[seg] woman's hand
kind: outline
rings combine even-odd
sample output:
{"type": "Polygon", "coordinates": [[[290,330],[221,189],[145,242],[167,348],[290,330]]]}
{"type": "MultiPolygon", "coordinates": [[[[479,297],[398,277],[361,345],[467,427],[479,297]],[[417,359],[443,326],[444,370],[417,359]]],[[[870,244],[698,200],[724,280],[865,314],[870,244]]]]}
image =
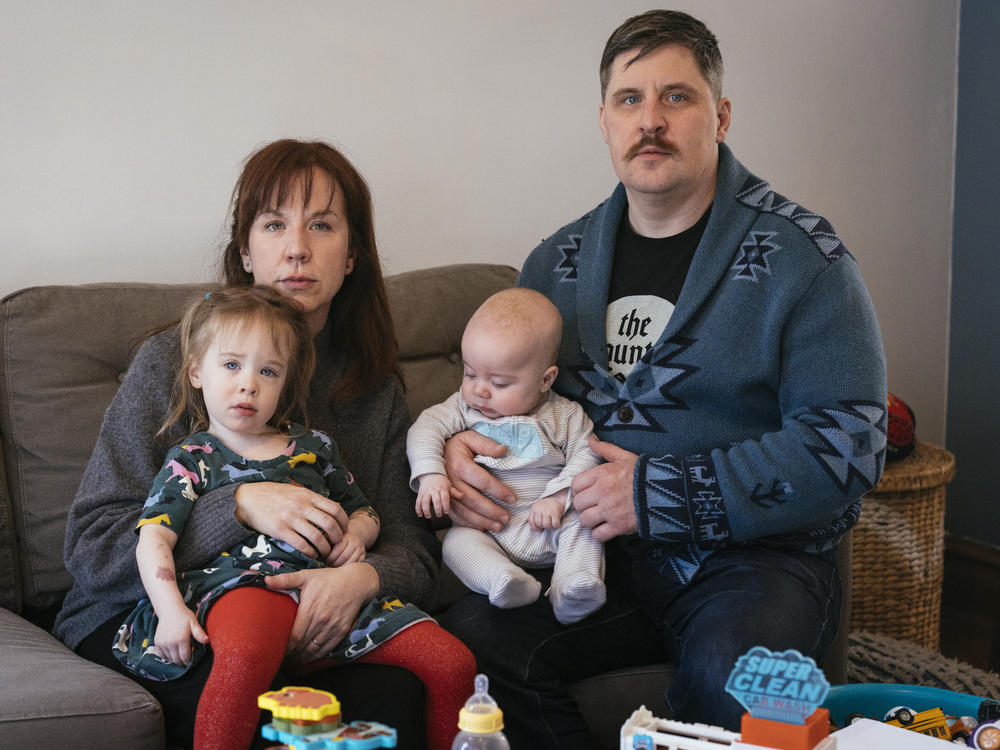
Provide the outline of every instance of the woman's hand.
{"type": "Polygon", "coordinates": [[[340,542],[347,528],[348,518],[340,504],[303,487],[291,484],[271,482],[241,483],[236,492],[236,518],[243,525],[287,543],[300,552],[312,558],[326,559],[335,544],[340,542]]]}
{"type": "Polygon", "coordinates": [[[299,607],[289,639],[286,659],[293,663],[308,662],[324,656],[343,639],[354,625],[362,606],[377,594],[380,586],[379,574],[370,564],[358,562],[335,568],[318,568],[266,577],[267,585],[273,589],[299,589],[299,607]]]}
{"type": "Polygon", "coordinates": [[[499,458],[506,454],[506,447],[472,430],[467,430],[453,436],[445,443],[444,456],[448,478],[460,494],[452,496],[449,511],[449,515],[453,523],[482,530],[500,531],[509,520],[509,514],[484,494],[486,494],[508,503],[516,503],[516,498],[509,488],[500,482],[482,466],[474,461],[476,454],[499,458]]]}

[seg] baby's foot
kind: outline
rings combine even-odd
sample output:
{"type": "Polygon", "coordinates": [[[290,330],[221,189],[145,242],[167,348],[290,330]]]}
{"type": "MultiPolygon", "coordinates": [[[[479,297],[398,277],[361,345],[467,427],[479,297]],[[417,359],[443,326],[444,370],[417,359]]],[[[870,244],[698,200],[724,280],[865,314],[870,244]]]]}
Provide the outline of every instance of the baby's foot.
{"type": "Polygon", "coordinates": [[[489,599],[492,604],[501,608],[514,608],[524,606],[533,602],[538,598],[541,592],[541,585],[539,581],[521,569],[502,571],[491,581],[489,599]]]}
{"type": "Polygon", "coordinates": [[[590,575],[579,574],[567,580],[554,583],[547,594],[551,600],[556,619],[563,624],[569,624],[577,622],[600,608],[606,602],[606,590],[604,582],[600,579],[590,575]]]}

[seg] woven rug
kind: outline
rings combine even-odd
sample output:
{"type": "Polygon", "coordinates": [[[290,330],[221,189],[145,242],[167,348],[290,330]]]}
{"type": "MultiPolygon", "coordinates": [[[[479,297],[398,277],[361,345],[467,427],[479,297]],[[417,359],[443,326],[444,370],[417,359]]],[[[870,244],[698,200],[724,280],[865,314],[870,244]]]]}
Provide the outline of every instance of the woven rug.
{"type": "Polygon", "coordinates": [[[976,696],[1000,699],[1000,675],[974,667],[958,660],[949,658],[929,649],[911,643],[886,636],[862,631],[850,633],[848,647],[847,680],[851,683],[889,683],[915,685],[939,688],[976,696]]]}

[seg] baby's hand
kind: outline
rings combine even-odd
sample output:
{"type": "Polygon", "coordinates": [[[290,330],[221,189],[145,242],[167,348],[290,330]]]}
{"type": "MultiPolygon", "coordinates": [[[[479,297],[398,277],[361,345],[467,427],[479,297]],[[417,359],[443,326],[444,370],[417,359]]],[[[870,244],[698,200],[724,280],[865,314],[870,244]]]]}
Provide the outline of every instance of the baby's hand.
{"type": "Polygon", "coordinates": [[[210,638],[200,625],[194,613],[185,607],[178,611],[169,613],[165,616],[159,616],[157,626],[153,635],[153,642],[163,658],[179,665],[185,665],[189,663],[192,655],[191,637],[203,644],[207,644],[210,638]]]}
{"type": "Polygon", "coordinates": [[[529,513],[529,522],[533,530],[538,531],[559,528],[561,524],[561,519],[565,510],[565,500],[566,490],[540,499],[534,502],[529,513]]]}
{"type": "Polygon", "coordinates": [[[445,474],[425,474],[418,477],[419,487],[416,503],[416,512],[418,516],[428,519],[445,516],[449,513],[451,496],[460,497],[460,493],[452,485],[445,474]]]}
{"type": "Polygon", "coordinates": [[[335,544],[327,558],[327,564],[333,567],[338,567],[350,563],[364,561],[366,554],[366,550],[364,540],[356,533],[348,531],[343,536],[339,542],[335,544]]]}

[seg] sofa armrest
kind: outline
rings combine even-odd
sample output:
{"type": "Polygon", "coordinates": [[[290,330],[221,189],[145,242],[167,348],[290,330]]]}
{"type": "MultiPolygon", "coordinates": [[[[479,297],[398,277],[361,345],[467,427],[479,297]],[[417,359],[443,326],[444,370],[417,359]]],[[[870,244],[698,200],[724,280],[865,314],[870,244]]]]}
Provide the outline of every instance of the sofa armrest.
{"type": "Polygon", "coordinates": [[[105,750],[109,748],[127,748],[139,750],[163,750],[165,741],[162,713],[157,701],[133,680],[79,657],[46,632],[6,609],[0,609],[0,682],[4,687],[4,698],[0,705],[0,736],[5,747],[64,747],[76,750],[105,750]]]}

